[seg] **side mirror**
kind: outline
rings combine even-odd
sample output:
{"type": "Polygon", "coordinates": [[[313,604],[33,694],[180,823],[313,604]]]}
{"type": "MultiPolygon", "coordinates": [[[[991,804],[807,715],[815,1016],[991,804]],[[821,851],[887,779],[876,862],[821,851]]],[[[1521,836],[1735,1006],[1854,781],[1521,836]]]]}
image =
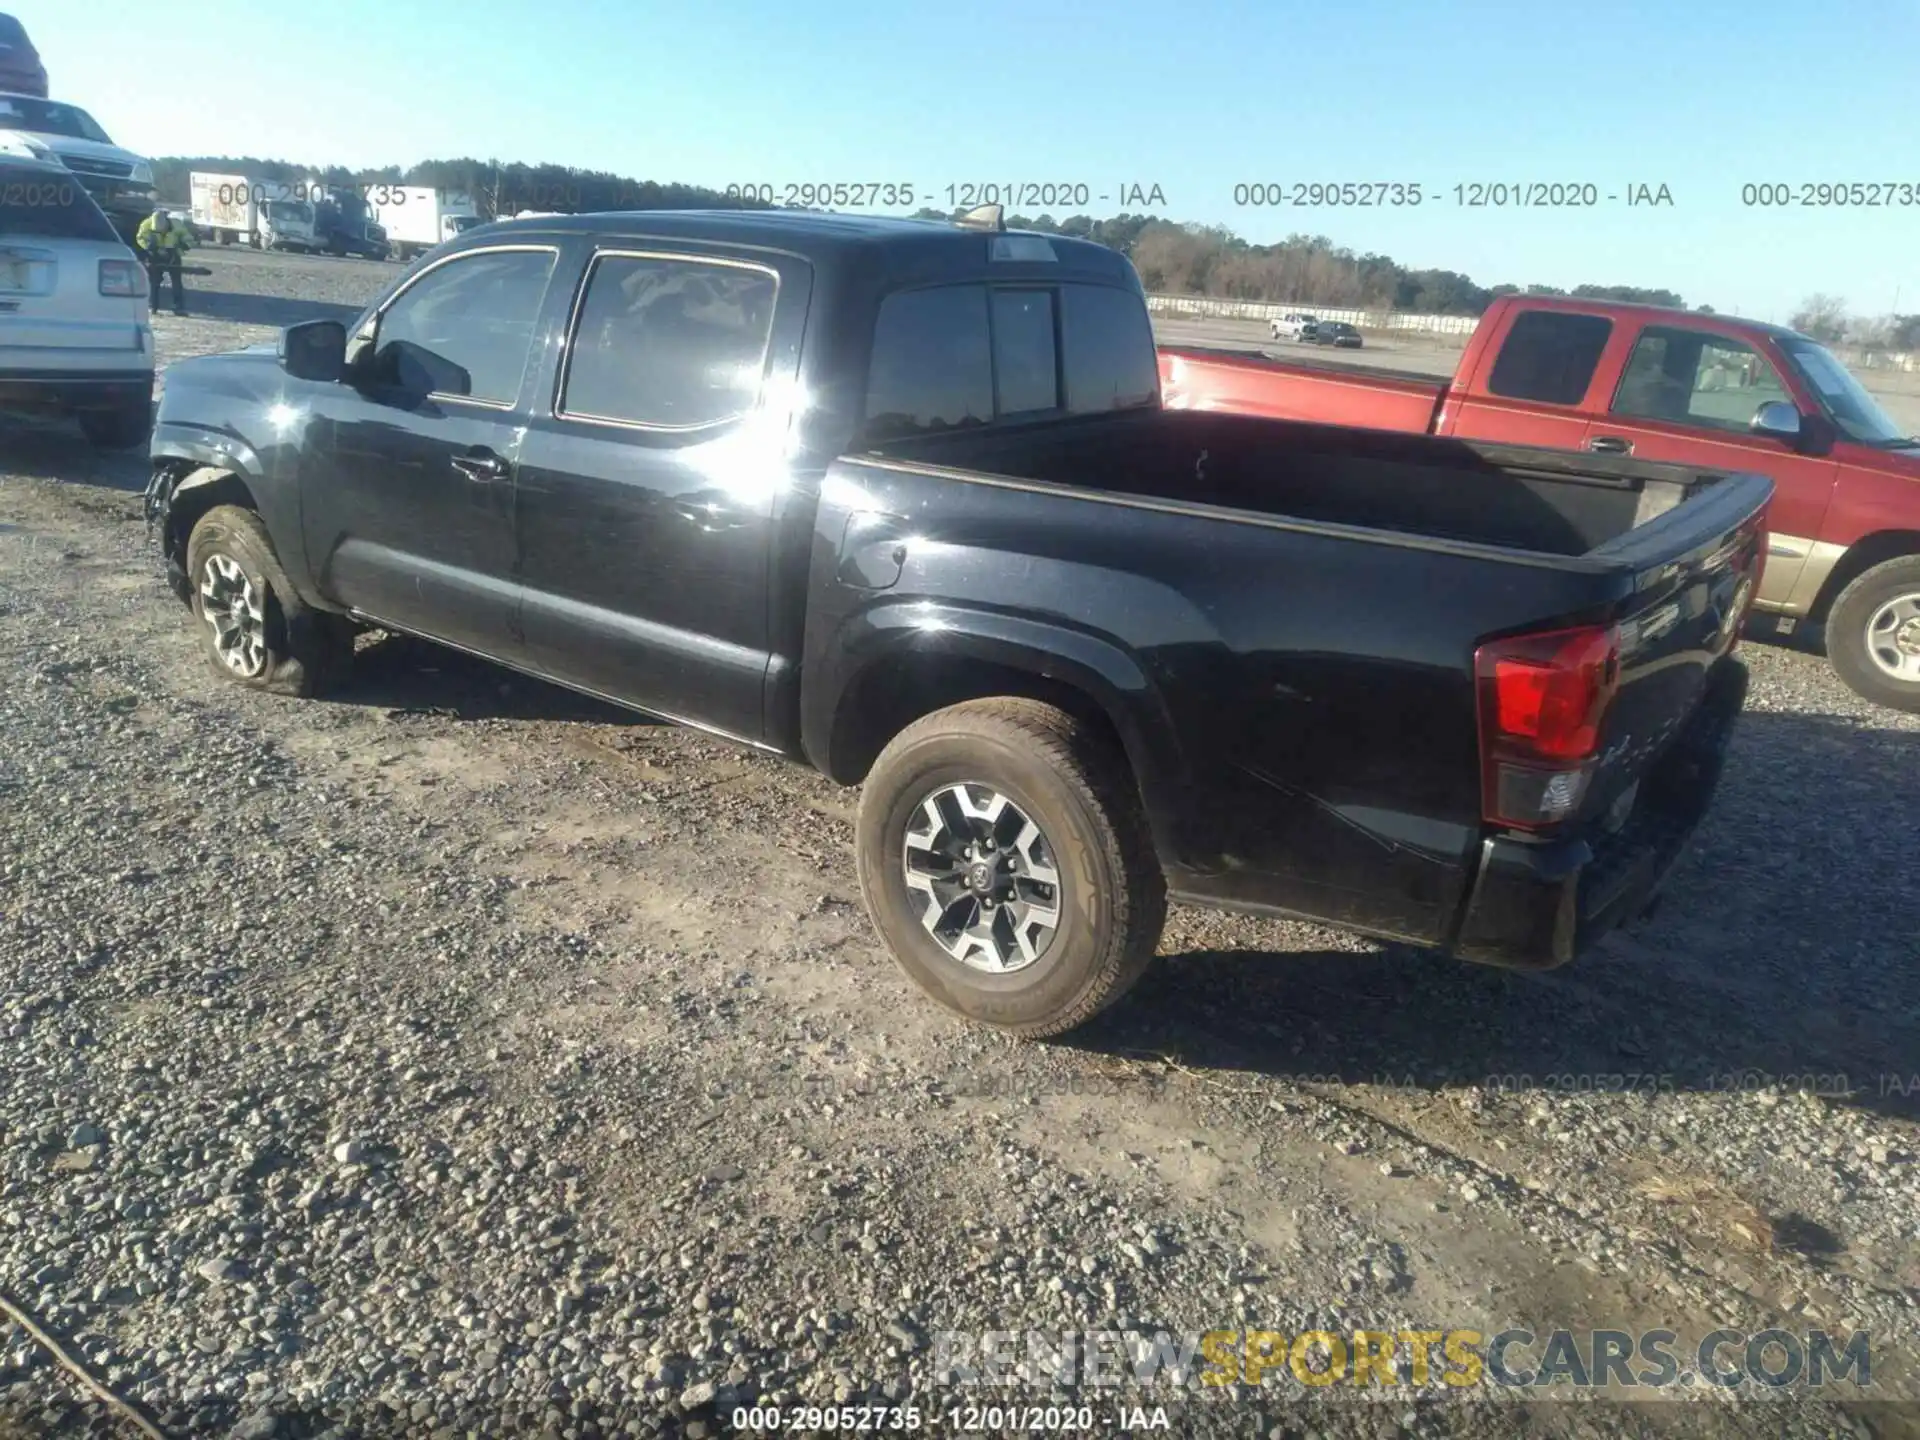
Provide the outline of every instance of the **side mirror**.
{"type": "Polygon", "coordinates": [[[294,325],[283,329],[278,348],[278,360],[288,374],[300,379],[328,382],[341,380],[345,369],[346,334],[344,324],[331,320],[315,320],[294,325]]]}
{"type": "Polygon", "coordinates": [[[1757,435],[1765,435],[1789,441],[1796,441],[1802,433],[1802,418],[1796,407],[1789,403],[1775,400],[1767,402],[1758,407],[1750,422],[1750,431],[1757,435]]]}

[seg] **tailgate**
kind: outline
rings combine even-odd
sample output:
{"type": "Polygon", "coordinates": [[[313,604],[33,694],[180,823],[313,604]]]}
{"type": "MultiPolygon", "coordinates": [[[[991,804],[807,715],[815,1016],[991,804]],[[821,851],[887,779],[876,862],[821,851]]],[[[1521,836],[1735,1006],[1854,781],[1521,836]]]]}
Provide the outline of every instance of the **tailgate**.
{"type": "Polygon", "coordinates": [[[103,295],[99,292],[101,260],[121,260],[133,267],[134,256],[119,244],[66,239],[56,244],[10,239],[0,243],[0,351],[137,350],[144,348],[140,324],[145,318],[145,275],[137,275],[135,295],[103,295]]]}
{"type": "Polygon", "coordinates": [[[1706,693],[1714,665],[1737,645],[1739,628],[1760,585],[1766,549],[1766,516],[1774,485],[1763,475],[1736,474],[1718,477],[1669,510],[1588,554],[1633,565],[1636,591],[1617,616],[1621,639],[1618,689],[1600,732],[1600,754],[1581,812],[1588,819],[1604,817],[1603,830],[1616,832],[1634,810],[1642,780],[1687,728],[1706,693]]]}
{"type": "MultiPolygon", "coordinates": [[[[1772,482],[1759,475],[1708,477],[1683,501],[1588,555],[1629,566],[1634,589],[1597,623],[1546,632],[1535,639],[1576,647],[1583,682],[1531,708],[1524,661],[1513,670],[1513,708],[1496,728],[1507,734],[1506,721],[1570,743],[1563,764],[1591,754],[1544,787],[1547,794],[1571,774],[1587,772],[1590,778],[1576,810],[1562,821],[1521,835],[1494,819],[1451,950],[1462,958],[1530,968],[1565,963],[1652,901],[1710,804],[1746,692],[1748,671],[1729,655],[1761,576],[1772,482]],[[1608,689],[1587,683],[1604,672],[1615,678],[1595,736],[1584,733],[1583,713],[1608,689]],[[1608,620],[1618,633],[1617,669],[1601,669],[1608,620]]],[[[1490,706],[1482,690],[1483,765],[1490,706]]],[[[1490,773],[1526,773],[1497,763],[1490,773]]]]}

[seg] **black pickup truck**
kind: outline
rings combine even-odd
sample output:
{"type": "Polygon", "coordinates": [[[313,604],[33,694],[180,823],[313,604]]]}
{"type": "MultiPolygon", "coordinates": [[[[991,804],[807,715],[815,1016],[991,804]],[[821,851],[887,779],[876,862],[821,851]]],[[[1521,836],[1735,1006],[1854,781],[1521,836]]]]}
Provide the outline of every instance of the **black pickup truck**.
{"type": "Polygon", "coordinates": [[[215,670],[251,687],[308,695],[340,675],[362,626],[421,635],[581,691],[810,763],[841,784],[862,784],[856,861],[873,922],[909,975],[948,1007],[1020,1035],[1067,1031],[1124,994],[1154,956],[1168,898],[1310,918],[1496,965],[1558,965],[1645,907],[1708,805],[1747,683],[1735,639],[1760,574],[1769,480],[1608,458],[1163,409],[1143,289],[1125,257],[1089,242],[1004,230],[995,214],[956,224],[778,212],[549,216],[477,229],[432,251],[354,324],[298,324],[274,346],[172,365],[153,440],[148,516],[215,670]]]}

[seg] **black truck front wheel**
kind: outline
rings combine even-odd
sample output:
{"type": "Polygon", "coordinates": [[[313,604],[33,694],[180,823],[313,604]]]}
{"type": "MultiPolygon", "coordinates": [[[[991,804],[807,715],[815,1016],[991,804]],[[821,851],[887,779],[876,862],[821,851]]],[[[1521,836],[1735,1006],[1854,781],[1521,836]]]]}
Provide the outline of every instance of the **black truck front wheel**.
{"type": "Polygon", "coordinates": [[[295,697],[313,696],[342,676],[352,657],[352,628],[340,617],[312,609],[299,600],[276,557],[266,529],[254,511],[225,504],[210,509],[195,525],[187,546],[186,570],[191,586],[191,602],[203,650],[212,668],[223,678],[252,688],[295,697]]]}
{"type": "Polygon", "coordinates": [[[1920,713],[1920,556],[1903,556],[1876,565],[1853,580],[1836,599],[1826,619],[1826,642],[1830,660],[1843,681],[1858,694],[1880,704],[1909,713],[1920,713]]]}
{"type": "Polygon", "coordinates": [[[865,782],[857,822],[857,860],[867,910],[901,967],[931,997],[963,1016],[1019,1036],[1036,1039],[1072,1030],[1121,998],[1139,980],[1155,954],[1165,917],[1166,889],[1124,754],[1091,728],[1055,707],[1017,697],[970,701],[924,717],[902,731],[883,751],[865,782]]]}

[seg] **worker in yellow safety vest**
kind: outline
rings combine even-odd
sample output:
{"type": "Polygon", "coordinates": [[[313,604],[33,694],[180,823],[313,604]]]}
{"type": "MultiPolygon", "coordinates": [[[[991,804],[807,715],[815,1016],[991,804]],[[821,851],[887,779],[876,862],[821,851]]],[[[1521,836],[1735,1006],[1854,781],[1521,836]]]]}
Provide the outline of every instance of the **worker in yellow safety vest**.
{"type": "Polygon", "coordinates": [[[135,245],[145,261],[150,283],[150,308],[159,308],[163,274],[171,277],[175,314],[186,315],[181,256],[193,243],[185,226],[175,224],[166,209],[156,208],[153,214],[142,222],[136,234],[135,245]]]}

